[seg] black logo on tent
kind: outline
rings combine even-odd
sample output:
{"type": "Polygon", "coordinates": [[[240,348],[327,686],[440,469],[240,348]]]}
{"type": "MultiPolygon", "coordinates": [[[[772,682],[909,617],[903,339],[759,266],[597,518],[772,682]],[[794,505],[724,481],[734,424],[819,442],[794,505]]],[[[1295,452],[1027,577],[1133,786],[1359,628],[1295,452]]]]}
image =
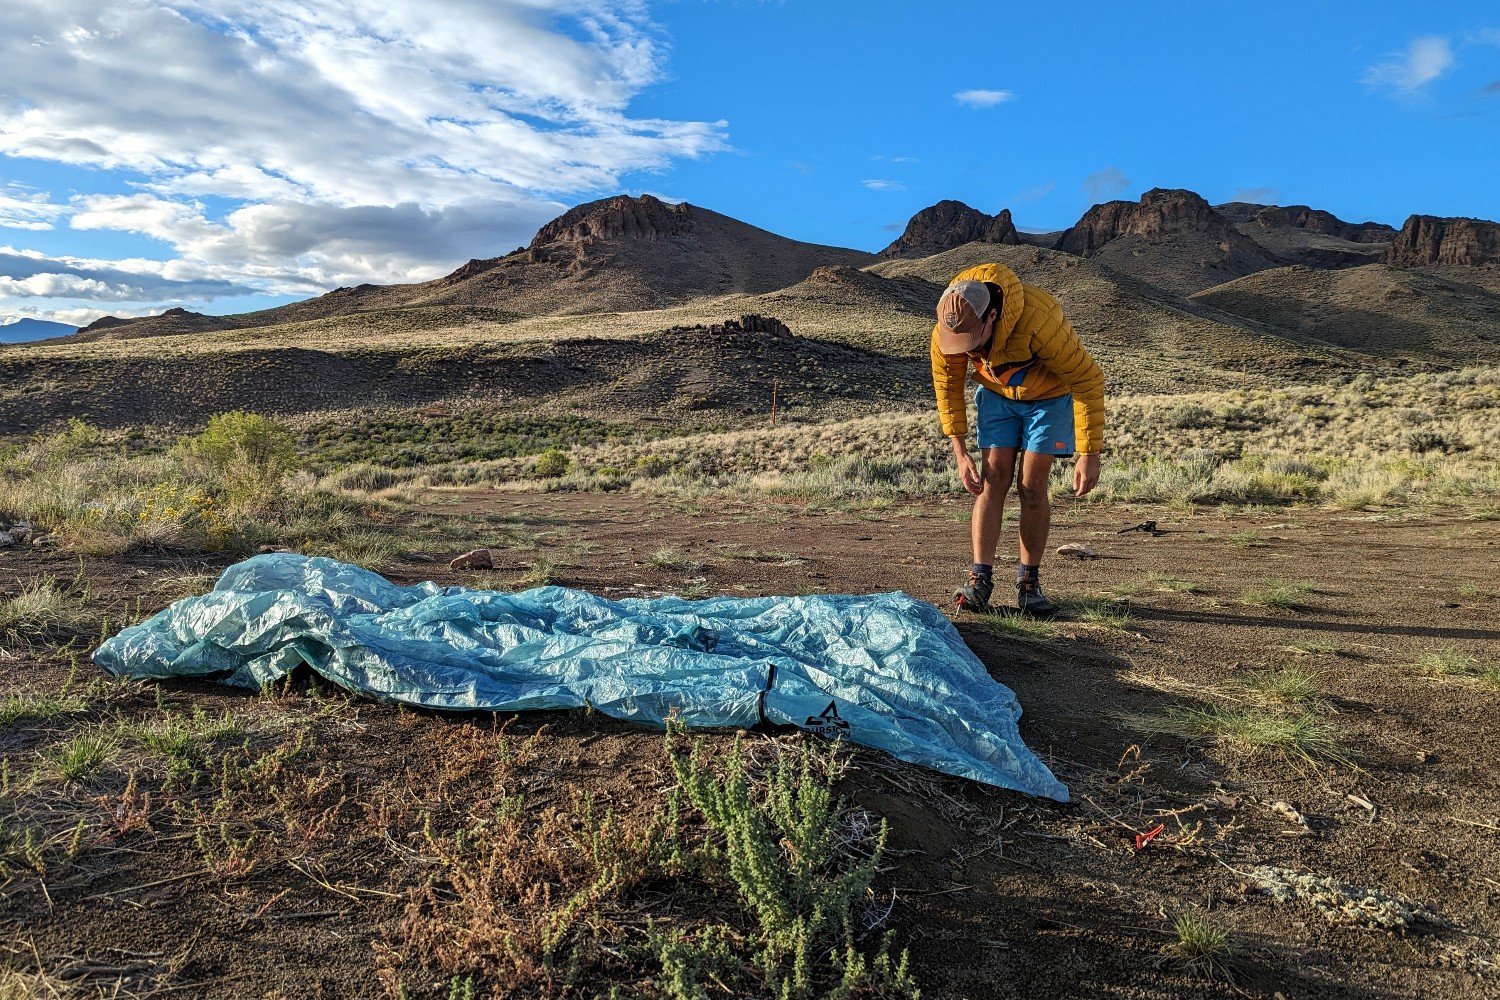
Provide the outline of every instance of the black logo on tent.
{"type": "Polygon", "coordinates": [[[845,735],[850,728],[850,724],[840,716],[835,702],[831,700],[826,709],[819,715],[807,717],[805,728],[817,735],[830,739],[835,739],[845,735]]]}

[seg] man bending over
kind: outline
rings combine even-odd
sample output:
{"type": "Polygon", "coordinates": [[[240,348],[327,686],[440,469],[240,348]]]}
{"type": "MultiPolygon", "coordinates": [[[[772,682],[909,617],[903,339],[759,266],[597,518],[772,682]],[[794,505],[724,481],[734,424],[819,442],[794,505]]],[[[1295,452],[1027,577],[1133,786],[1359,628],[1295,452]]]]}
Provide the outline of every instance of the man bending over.
{"type": "Polygon", "coordinates": [[[951,440],[962,485],[976,497],[971,521],[972,567],[966,584],[954,594],[959,606],[979,612],[990,610],[995,559],[1006,498],[1014,478],[1020,502],[1019,555],[1016,570],[1017,606],[1024,613],[1045,616],[1055,613],[1057,607],[1044,593],[1038,576],[1050,529],[1049,478],[1054,459],[1077,456],[1073,472],[1073,493],[1081,498],[1098,483],[1104,421],[1102,372],[1080,341],[1056,299],[1040,288],[1024,285],[1010,269],[1000,264],[982,264],[958,273],[940,298],[931,343],[932,375],[942,430],[951,440]],[[976,386],[978,466],[967,450],[966,376],[972,374],[976,386]]]}

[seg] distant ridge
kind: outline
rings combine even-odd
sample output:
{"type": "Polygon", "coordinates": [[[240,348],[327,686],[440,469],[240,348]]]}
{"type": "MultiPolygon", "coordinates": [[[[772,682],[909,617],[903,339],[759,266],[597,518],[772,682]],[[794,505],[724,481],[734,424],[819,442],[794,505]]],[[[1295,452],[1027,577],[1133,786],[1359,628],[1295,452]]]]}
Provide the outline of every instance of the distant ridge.
{"type": "Polygon", "coordinates": [[[1230,219],[1216,211],[1205,199],[1190,190],[1158,188],[1146,192],[1138,202],[1113,201],[1093,206],[1075,225],[1064,232],[1054,248],[1077,256],[1095,258],[1115,270],[1181,294],[1188,294],[1279,263],[1269,251],[1242,233],[1230,219]]]}
{"type": "Polygon", "coordinates": [[[543,227],[528,246],[496,258],[472,260],[439,279],[411,285],[364,285],[337,289],[320,297],[254,313],[209,318],[175,309],[158,317],[95,325],[90,334],[109,338],[173,334],[317,320],[379,309],[443,306],[484,307],[518,315],[562,315],[656,309],[704,297],[773,291],[799,282],[823,265],[863,266],[876,258],[867,252],[799,242],[687,203],[669,204],[649,195],[633,197],[623,195],[578,205],[543,227]]]}
{"type": "Polygon", "coordinates": [[[77,339],[83,340],[150,335],[173,335],[189,333],[204,333],[233,328],[235,324],[228,318],[202,314],[179,307],[173,307],[156,316],[137,319],[123,319],[112,316],[102,317],[77,331],[77,339]]]}
{"type": "Polygon", "coordinates": [[[1020,240],[1009,209],[1002,209],[997,215],[989,216],[958,200],[943,200],[916,213],[908,222],[902,235],[879,253],[881,259],[922,257],[943,252],[969,243],[1018,244],[1020,240]]]}
{"type": "Polygon", "coordinates": [[[66,324],[30,318],[24,318],[12,323],[0,325],[0,343],[24,343],[72,335],[77,328],[66,324]]]}
{"type": "Polygon", "coordinates": [[[1278,363],[1299,351],[1350,350],[1366,355],[1456,361],[1466,356],[1493,358],[1500,318],[1500,223],[1413,215],[1399,232],[1379,222],[1349,222],[1319,208],[1234,202],[1213,206],[1191,190],[1153,189],[1138,199],[1095,204],[1070,228],[1057,234],[1020,233],[1008,210],[990,216],[957,200],[944,200],[913,215],[901,236],[877,255],[791,240],[695,205],[620,195],[576,206],[542,227],[528,245],[498,257],[472,260],[436,280],[406,285],[362,284],[260,312],[212,317],[177,307],[146,319],[102,318],[75,335],[77,340],[112,340],[167,335],[215,337],[225,331],[282,326],[287,337],[315,339],[328,329],[357,342],[365,329],[472,328],[480,338],[496,324],[547,316],[587,316],[582,322],[609,328],[612,313],[640,313],[739,296],[757,297],[755,309],[790,310],[826,336],[862,346],[878,342],[851,317],[878,314],[879,348],[902,354],[911,344],[898,330],[914,316],[926,323],[943,284],[968,263],[1002,261],[1063,299],[1073,321],[1106,349],[1142,349],[1215,364],[1278,363]]]}

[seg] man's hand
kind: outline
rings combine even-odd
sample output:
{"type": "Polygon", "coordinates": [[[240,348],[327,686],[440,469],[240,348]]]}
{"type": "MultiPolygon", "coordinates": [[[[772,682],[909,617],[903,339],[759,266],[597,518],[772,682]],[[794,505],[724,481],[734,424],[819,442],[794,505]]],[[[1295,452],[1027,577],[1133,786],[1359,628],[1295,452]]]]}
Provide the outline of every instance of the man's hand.
{"type": "Polygon", "coordinates": [[[1081,498],[1091,491],[1097,484],[1100,476],[1100,454],[1079,454],[1075,462],[1073,481],[1075,496],[1081,498]]]}
{"type": "Polygon", "coordinates": [[[983,490],[982,476],[980,471],[967,451],[962,438],[952,438],[957,466],[961,482],[967,491],[976,496],[980,495],[983,490]]]}

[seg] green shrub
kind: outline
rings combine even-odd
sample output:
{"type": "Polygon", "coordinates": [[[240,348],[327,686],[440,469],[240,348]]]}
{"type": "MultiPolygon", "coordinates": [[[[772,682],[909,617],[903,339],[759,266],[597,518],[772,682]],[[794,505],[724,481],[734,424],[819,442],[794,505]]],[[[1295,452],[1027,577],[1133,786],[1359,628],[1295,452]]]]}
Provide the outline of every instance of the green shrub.
{"type": "Polygon", "coordinates": [[[258,414],[241,411],[231,411],[213,416],[203,431],[189,441],[188,450],[218,469],[225,470],[241,462],[270,474],[280,474],[291,470],[296,465],[296,452],[294,440],[289,430],[278,422],[258,414]]]}
{"type": "MultiPolygon", "coordinates": [[[[854,947],[859,926],[854,910],[868,892],[883,852],[887,828],[882,822],[863,859],[852,854],[842,831],[849,804],[833,795],[833,786],[846,766],[836,746],[825,755],[801,746],[798,753],[780,754],[767,768],[763,783],[752,782],[737,741],[721,776],[711,769],[698,741],[686,758],[676,751],[669,733],[668,749],[680,786],[717,838],[708,849],[711,861],[721,866],[746,912],[758,926],[758,953],[752,958],[769,995],[789,1000],[819,996],[859,995],[862,989],[877,995],[915,995],[915,987],[907,971],[906,957],[892,961],[887,937],[868,956],[854,947]]],[[[679,996],[697,996],[688,980],[697,966],[723,967],[722,937],[701,937],[693,944],[679,937],[662,948],[661,956],[679,996]]]]}
{"type": "Polygon", "coordinates": [[[571,466],[571,460],[567,453],[558,448],[549,448],[537,457],[534,468],[535,473],[538,477],[547,478],[557,478],[566,474],[571,466]]]}
{"type": "Polygon", "coordinates": [[[181,446],[189,465],[199,464],[204,478],[212,481],[228,505],[244,512],[262,512],[273,508],[280,497],[280,482],[297,464],[295,443],[290,431],[281,423],[261,415],[240,411],[216,414],[199,434],[182,442],[181,446]]]}

